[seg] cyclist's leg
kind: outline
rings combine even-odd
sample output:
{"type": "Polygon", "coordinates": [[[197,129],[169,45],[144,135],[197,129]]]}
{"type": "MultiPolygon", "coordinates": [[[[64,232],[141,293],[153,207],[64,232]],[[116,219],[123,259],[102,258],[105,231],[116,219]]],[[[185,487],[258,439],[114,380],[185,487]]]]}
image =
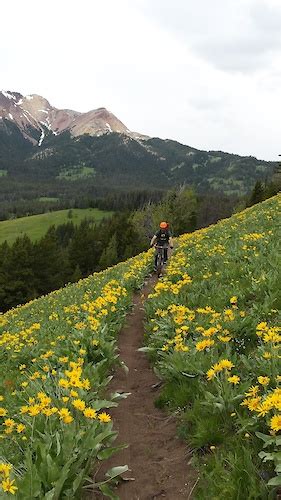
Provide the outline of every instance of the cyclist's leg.
{"type": "Polygon", "coordinates": [[[164,249],[164,264],[167,262],[168,258],[168,247],[165,246],[164,249]]]}
{"type": "Polygon", "coordinates": [[[154,259],[154,270],[157,271],[158,261],[158,256],[159,252],[156,246],[155,250],[154,259]]]}
{"type": "Polygon", "coordinates": [[[162,277],[163,275],[164,256],[164,249],[163,246],[159,252],[158,269],[158,277],[162,277]]]}

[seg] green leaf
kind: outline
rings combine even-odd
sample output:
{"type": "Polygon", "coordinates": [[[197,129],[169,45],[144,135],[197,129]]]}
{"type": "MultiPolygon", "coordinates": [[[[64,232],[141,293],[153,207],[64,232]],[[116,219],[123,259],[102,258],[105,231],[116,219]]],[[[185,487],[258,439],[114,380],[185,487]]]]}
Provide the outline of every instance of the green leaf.
{"type": "Polygon", "coordinates": [[[265,444],[265,447],[275,442],[275,439],[271,437],[273,436],[266,435],[262,433],[258,432],[255,433],[257,437],[263,440],[265,444]]]}
{"type": "Polygon", "coordinates": [[[108,423],[105,429],[105,430],[96,434],[96,432],[92,433],[93,434],[89,433],[85,434],[83,442],[83,446],[85,450],[92,450],[96,449],[98,452],[101,447],[101,443],[106,439],[116,435],[116,432],[112,431],[110,426],[108,423]]]}
{"type": "Polygon", "coordinates": [[[21,498],[25,500],[40,498],[42,498],[41,481],[36,468],[33,463],[31,466],[26,472],[21,480],[17,482],[17,484],[21,493],[21,498]]]}
{"type": "Polygon", "coordinates": [[[124,362],[125,361],[121,361],[121,363],[120,363],[126,374],[130,373],[129,372],[129,368],[127,366],[124,362]]]}
{"type": "Polygon", "coordinates": [[[155,348],[151,347],[143,347],[136,350],[139,352],[144,352],[142,353],[151,352],[155,351],[155,348]]]}
{"type": "Polygon", "coordinates": [[[263,451],[262,451],[257,455],[264,460],[262,461],[265,462],[270,460],[274,460],[274,454],[272,453],[267,453],[263,451]]]}
{"type": "Polygon", "coordinates": [[[281,436],[277,436],[276,439],[276,444],[277,446],[281,446],[281,436]]]}
{"type": "Polygon", "coordinates": [[[119,451],[128,447],[127,443],[123,445],[115,447],[107,448],[103,450],[102,450],[97,454],[97,458],[100,460],[106,460],[112,456],[115,453],[119,451]]]}
{"type": "Polygon", "coordinates": [[[108,485],[109,484],[101,484],[99,487],[100,491],[106,496],[113,500],[119,500],[119,496],[116,495],[108,485]]]}
{"type": "Polygon", "coordinates": [[[194,378],[198,376],[198,374],[190,374],[182,371],[181,374],[185,376],[190,378],[194,378]]]}
{"type": "Polygon", "coordinates": [[[60,469],[57,465],[55,461],[53,459],[50,454],[47,454],[46,458],[44,462],[46,467],[47,467],[47,471],[48,483],[50,484],[54,484],[57,479],[59,478],[60,474],[60,469]]]}
{"type": "Polygon", "coordinates": [[[122,393],[116,392],[115,393],[111,395],[111,399],[113,400],[117,400],[118,401],[124,399],[125,399],[132,394],[130,392],[124,393],[126,392],[122,393]]]}
{"type": "Polygon", "coordinates": [[[112,401],[104,400],[96,400],[98,401],[94,401],[91,403],[91,407],[97,411],[98,411],[101,409],[115,407],[119,406],[117,405],[119,404],[112,401]]]}
{"type": "Polygon", "coordinates": [[[214,406],[220,410],[222,411],[224,409],[225,405],[220,403],[216,403],[218,402],[214,403],[214,406]]]}
{"type": "Polygon", "coordinates": [[[56,456],[59,456],[61,450],[60,437],[59,432],[56,432],[55,436],[56,436],[57,451],[56,456]]]}
{"type": "Polygon", "coordinates": [[[267,484],[270,486],[281,486],[281,475],[277,476],[274,476],[276,477],[270,479],[267,484]]]}
{"type": "Polygon", "coordinates": [[[80,471],[73,482],[72,487],[73,494],[77,493],[76,492],[82,484],[84,479],[85,471],[85,469],[84,469],[80,471]]]}
{"type": "Polygon", "coordinates": [[[58,480],[56,481],[54,491],[54,495],[53,500],[58,500],[60,497],[61,492],[63,488],[64,482],[68,479],[70,468],[73,462],[75,461],[76,457],[71,457],[68,461],[63,467],[60,472],[60,476],[58,480]]]}
{"type": "Polygon", "coordinates": [[[122,466],[120,466],[114,467],[110,469],[106,472],[106,476],[111,478],[112,479],[122,474],[127,471],[128,471],[128,466],[126,465],[122,466]]]}
{"type": "Polygon", "coordinates": [[[44,500],[53,500],[55,491],[55,488],[53,488],[53,489],[46,493],[44,497],[44,500]]]}

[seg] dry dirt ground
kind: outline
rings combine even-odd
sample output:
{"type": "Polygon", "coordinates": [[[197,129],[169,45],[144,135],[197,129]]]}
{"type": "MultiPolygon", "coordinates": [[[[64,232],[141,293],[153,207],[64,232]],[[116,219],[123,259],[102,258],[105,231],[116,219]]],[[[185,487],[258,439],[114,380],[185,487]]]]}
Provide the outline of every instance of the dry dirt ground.
{"type": "MultiPolygon", "coordinates": [[[[143,301],[152,288],[155,279],[151,278],[139,294],[135,295],[133,308],[119,336],[119,344],[120,359],[124,361],[129,370],[127,375],[123,368],[118,368],[109,387],[110,391],[129,392],[130,396],[120,402],[118,407],[110,411],[117,430],[119,434],[115,444],[127,443],[129,446],[116,454],[105,463],[106,470],[115,466],[127,464],[130,470],[122,475],[130,480],[121,480],[115,491],[121,500],[172,500],[191,499],[193,490],[197,479],[195,472],[188,463],[190,459],[190,452],[185,444],[177,438],[175,419],[155,407],[154,401],[160,390],[152,386],[159,382],[152,369],[145,354],[137,350],[143,346],[144,326],[144,318],[143,301]]],[[[101,499],[106,497],[95,494],[89,498],[101,499]]]]}

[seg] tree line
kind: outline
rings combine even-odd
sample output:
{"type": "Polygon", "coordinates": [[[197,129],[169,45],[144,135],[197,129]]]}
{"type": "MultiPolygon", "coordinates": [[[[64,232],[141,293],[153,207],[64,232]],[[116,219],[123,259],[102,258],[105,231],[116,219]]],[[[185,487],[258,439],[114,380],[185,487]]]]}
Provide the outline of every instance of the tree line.
{"type": "MultiPolygon", "coordinates": [[[[98,223],[86,219],[76,226],[70,219],[67,223],[49,229],[45,236],[33,243],[28,236],[19,237],[12,246],[5,242],[0,247],[0,310],[5,311],[17,305],[21,304],[59,288],[70,282],[74,282],[93,273],[104,269],[148,249],[151,238],[157,229],[161,220],[165,220],[169,222],[173,236],[192,231],[209,225],[229,216],[233,213],[276,193],[277,188],[256,183],[251,195],[244,199],[215,194],[197,195],[192,188],[183,186],[179,189],[174,189],[160,196],[158,201],[152,201],[144,195],[142,209],[117,211],[111,218],[107,218],[98,223]]],[[[133,195],[125,201],[125,205],[131,200],[134,205],[133,195]]]]}
{"type": "MultiPolygon", "coordinates": [[[[59,210],[75,208],[98,208],[102,210],[119,211],[133,210],[141,207],[148,203],[156,203],[160,201],[165,194],[164,190],[157,189],[145,190],[138,190],[100,189],[90,195],[84,194],[84,189],[81,189],[81,193],[77,197],[77,193],[69,194],[69,197],[56,197],[60,194],[53,189],[48,192],[47,196],[41,197],[41,192],[39,187],[37,191],[33,192],[29,198],[26,192],[22,199],[16,192],[11,195],[7,192],[5,196],[0,194],[0,221],[12,219],[26,216],[40,214],[59,210]]],[[[3,182],[1,188],[4,189],[3,182]]]]}
{"type": "MultiPolygon", "coordinates": [[[[111,218],[107,218],[96,224],[86,219],[78,226],[74,225],[71,219],[66,223],[56,227],[51,227],[43,238],[33,243],[28,236],[19,237],[12,246],[5,242],[0,247],[0,308],[4,311],[61,287],[68,282],[74,282],[95,272],[104,269],[139,253],[148,248],[150,239],[156,230],[161,220],[168,220],[172,231],[175,236],[210,224],[220,218],[229,216],[232,212],[234,201],[226,197],[215,200],[211,196],[198,197],[192,189],[187,187],[171,191],[165,194],[159,202],[152,202],[143,196],[143,205],[141,209],[116,212],[111,218]]],[[[133,200],[130,196],[126,201],[133,200]]]]}

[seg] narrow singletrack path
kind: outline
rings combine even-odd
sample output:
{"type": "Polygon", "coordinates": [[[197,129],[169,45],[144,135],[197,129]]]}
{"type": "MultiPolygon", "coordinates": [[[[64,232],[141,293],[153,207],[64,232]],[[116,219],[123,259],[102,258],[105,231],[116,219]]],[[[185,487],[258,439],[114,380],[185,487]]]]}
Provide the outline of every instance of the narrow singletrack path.
{"type": "Polygon", "coordinates": [[[106,462],[106,469],[119,465],[128,465],[129,471],[122,476],[126,479],[121,481],[116,489],[117,494],[121,500],[156,500],[161,499],[172,500],[191,499],[193,487],[196,481],[196,474],[188,464],[190,456],[187,446],[177,438],[175,419],[154,406],[154,402],[160,390],[152,386],[159,382],[152,369],[145,354],[137,350],[143,346],[144,334],[144,314],[143,303],[155,282],[155,278],[150,278],[140,293],[135,294],[133,309],[128,315],[126,323],[120,333],[118,342],[120,358],[129,369],[127,375],[124,369],[118,367],[109,386],[110,391],[129,392],[130,396],[120,402],[118,407],[110,411],[117,430],[119,434],[115,444],[127,443],[129,446],[116,454],[106,462]]]}

